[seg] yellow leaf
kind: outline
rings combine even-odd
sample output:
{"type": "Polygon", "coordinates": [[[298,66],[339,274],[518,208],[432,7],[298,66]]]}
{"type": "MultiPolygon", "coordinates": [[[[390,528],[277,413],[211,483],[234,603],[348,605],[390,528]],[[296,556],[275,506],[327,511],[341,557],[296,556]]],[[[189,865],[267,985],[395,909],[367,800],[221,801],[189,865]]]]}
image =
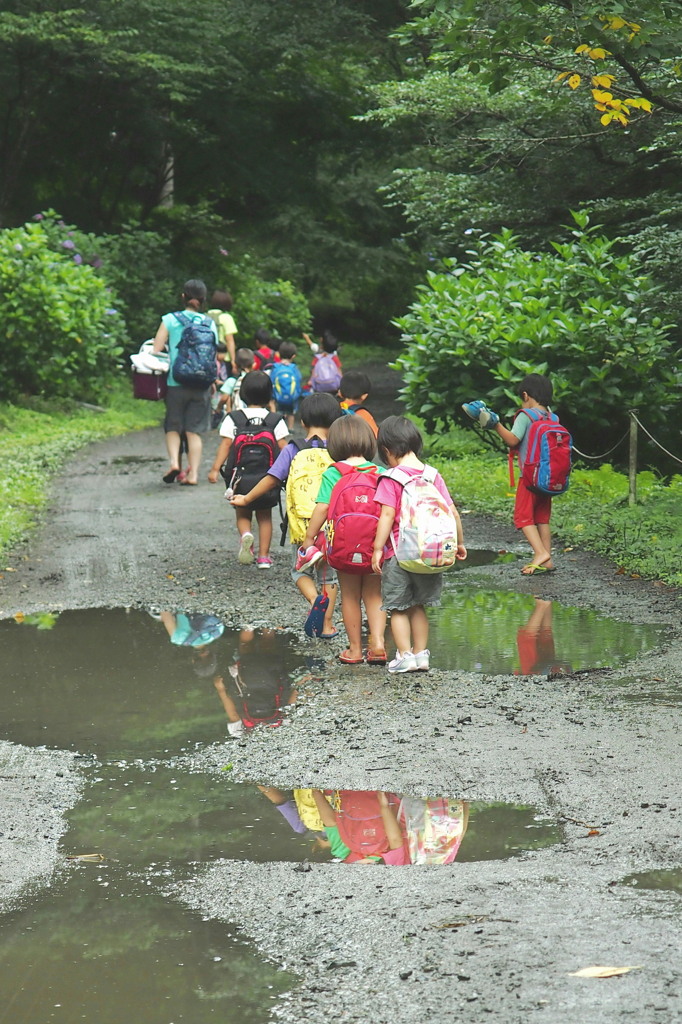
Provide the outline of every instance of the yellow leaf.
{"type": "Polygon", "coordinates": [[[581,80],[581,76],[577,74],[573,74],[568,79],[568,84],[571,89],[575,90],[580,84],[581,80]]]}
{"type": "Polygon", "coordinates": [[[612,82],[616,80],[614,75],[606,74],[600,74],[592,77],[592,85],[596,87],[610,88],[612,82]]]}
{"type": "Polygon", "coordinates": [[[576,48],[574,52],[577,54],[588,51],[590,48],[588,44],[581,44],[576,48]]]}
{"type": "Polygon", "coordinates": [[[608,51],[600,47],[595,47],[597,48],[589,49],[588,54],[589,57],[594,60],[599,59],[604,59],[608,55],[610,55],[610,51],[608,51]]]}
{"type": "Polygon", "coordinates": [[[607,978],[624,974],[637,969],[642,969],[643,965],[627,966],[623,967],[601,966],[596,965],[581,969],[575,972],[569,972],[569,976],[592,978],[607,978]]]}
{"type": "Polygon", "coordinates": [[[24,613],[18,612],[13,617],[15,622],[20,623],[24,621],[25,617],[24,613]]]}
{"type": "Polygon", "coordinates": [[[596,89],[592,89],[592,95],[596,103],[610,103],[613,99],[613,95],[609,92],[596,89]]]}
{"type": "Polygon", "coordinates": [[[617,30],[625,26],[626,23],[624,19],[618,16],[616,16],[609,19],[607,23],[607,27],[613,30],[617,30]]]}
{"type": "Polygon", "coordinates": [[[553,37],[552,35],[548,35],[543,39],[543,43],[546,45],[550,45],[552,43],[553,37]]]}
{"type": "Polygon", "coordinates": [[[556,76],[555,81],[560,81],[562,80],[571,74],[571,72],[570,71],[566,71],[561,73],[556,76]]]}
{"type": "Polygon", "coordinates": [[[648,112],[652,112],[652,104],[648,99],[641,98],[639,104],[640,108],[648,112]]]}
{"type": "Polygon", "coordinates": [[[631,22],[627,22],[628,26],[631,30],[633,35],[637,33],[641,30],[641,26],[639,24],[631,22]]]}
{"type": "Polygon", "coordinates": [[[620,112],[614,112],[614,118],[618,120],[624,127],[629,123],[629,118],[620,112]]]}
{"type": "Polygon", "coordinates": [[[605,111],[609,108],[603,104],[601,103],[595,103],[595,106],[597,110],[601,111],[605,111]]]}
{"type": "Polygon", "coordinates": [[[613,119],[613,113],[609,112],[602,115],[600,119],[600,123],[604,126],[608,126],[613,119]]]}

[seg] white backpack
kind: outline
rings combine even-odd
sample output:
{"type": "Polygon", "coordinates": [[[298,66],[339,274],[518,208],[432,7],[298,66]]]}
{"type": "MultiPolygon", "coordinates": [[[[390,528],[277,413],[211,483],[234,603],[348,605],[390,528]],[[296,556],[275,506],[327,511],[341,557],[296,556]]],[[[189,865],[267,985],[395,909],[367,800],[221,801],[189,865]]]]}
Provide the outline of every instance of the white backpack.
{"type": "Polygon", "coordinates": [[[455,565],[457,546],[457,522],[446,501],[435,486],[437,472],[433,467],[425,466],[421,475],[412,475],[397,467],[388,471],[386,475],[402,485],[397,542],[393,542],[396,557],[400,566],[408,571],[419,574],[439,573],[455,565]]]}

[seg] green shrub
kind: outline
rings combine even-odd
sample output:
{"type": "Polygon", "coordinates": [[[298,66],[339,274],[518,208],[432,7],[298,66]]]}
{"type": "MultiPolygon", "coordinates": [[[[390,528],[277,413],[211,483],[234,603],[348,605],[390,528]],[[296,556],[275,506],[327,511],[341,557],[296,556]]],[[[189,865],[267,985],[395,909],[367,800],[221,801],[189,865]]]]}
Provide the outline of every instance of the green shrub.
{"type": "Polygon", "coordinates": [[[39,220],[21,227],[0,231],[0,238],[0,397],[8,398],[21,394],[38,394],[58,398],[97,399],[119,366],[125,334],[125,323],[118,309],[116,296],[93,267],[84,262],[73,238],[67,235],[55,249],[49,230],[39,220]]]}
{"type": "Polygon", "coordinates": [[[632,257],[614,255],[611,241],[594,233],[585,214],[574,214],[577,226],[569,243],[554,243],[554,253],[523,252],[510,231],[478,241],[468,265],[445,259],[445,273],[430,273],[409,313],[397,320],[406,348],[396,364],[404,373],[403,397],[409,410],[423,417],[429,428],[461,418],[460,403],[481,396],[504,415],[517,407],[513,386],[529,372],[549,373],[555,386],[555,404],[579,443],[593,451],[595,431],[604,447],[623,434],[628,408],[645,408],[647,425],[655,429],[666,426],[682,380],[681,372],[672,365],[672,348],[667,329],[647,308],[656,289],[649,278],[638,274],[632,257]]]}

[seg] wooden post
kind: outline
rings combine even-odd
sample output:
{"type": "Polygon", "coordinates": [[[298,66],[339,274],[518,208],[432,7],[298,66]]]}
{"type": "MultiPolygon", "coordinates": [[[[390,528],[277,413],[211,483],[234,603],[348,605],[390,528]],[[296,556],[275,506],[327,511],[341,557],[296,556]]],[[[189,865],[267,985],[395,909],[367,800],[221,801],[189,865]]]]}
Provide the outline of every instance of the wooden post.
{"type": "Polygon", "coordinates": [[[637,444],[638,438],[636,416],[637,409],[629,411],[630,422],[629,441],[629,483],[628,504],[631,506],[636,504],[637,496],[636,492],[637,486],[637,444]]]}

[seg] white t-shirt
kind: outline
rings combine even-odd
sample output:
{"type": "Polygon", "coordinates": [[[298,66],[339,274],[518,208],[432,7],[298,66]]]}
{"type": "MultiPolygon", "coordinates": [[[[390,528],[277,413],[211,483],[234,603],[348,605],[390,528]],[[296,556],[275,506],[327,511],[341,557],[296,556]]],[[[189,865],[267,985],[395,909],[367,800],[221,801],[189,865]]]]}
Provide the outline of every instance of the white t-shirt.
{"type": "MultiPolygon", "coordinates": [[[[236,433],[236,427],[231,414],[228,414],[224,419],[220,427],[220,435],[234,440],[236,433]]],[[[268,409],[257,407],[250,407],[242,410],[249,420],[264,420],[269,413],[268,409]]],[[[282,416],[279,422],[275,427],[273,432],[276,441],[280,441],[288,437],[289,431],[285,420],[282,416]]]]}

